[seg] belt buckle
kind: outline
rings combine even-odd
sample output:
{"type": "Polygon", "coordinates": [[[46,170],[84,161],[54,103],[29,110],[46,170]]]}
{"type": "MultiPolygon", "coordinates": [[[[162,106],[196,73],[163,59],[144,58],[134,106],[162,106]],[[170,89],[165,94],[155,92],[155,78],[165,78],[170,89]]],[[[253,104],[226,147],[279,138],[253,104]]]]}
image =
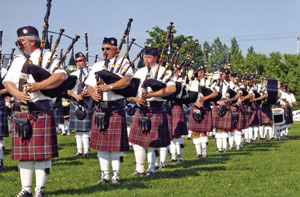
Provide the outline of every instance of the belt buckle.
{"type": "Polygon", "coordinates": [[[101,109],[102,108],[108,108],[108,103],[106,102],[100,102],[101,109]]]}
{"type": "Polygon", "coordinates": [[[24,105],[21,105],[20,108],[21,112],[28,112],[29,110],[28,111],[28,106],[24,105]]]}

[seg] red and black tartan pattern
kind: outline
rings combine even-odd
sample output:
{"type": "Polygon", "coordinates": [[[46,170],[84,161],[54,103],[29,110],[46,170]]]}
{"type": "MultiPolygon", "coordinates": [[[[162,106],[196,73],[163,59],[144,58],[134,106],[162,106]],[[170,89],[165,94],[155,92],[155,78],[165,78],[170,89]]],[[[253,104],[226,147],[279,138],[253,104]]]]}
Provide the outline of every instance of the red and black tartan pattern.
{"type": "Polygon", "coordinates": [[[246,105],[243,105],[239,108],[241,109],[243,114],[244,114],[244,117],[246,121],[245,122],[244,128],[247,128],[251,126],[250,123],[251,123],[250,121],[252,114],[253,111],[250,106],[246,105]]]}
{"type": "Polygon", "coordinates": [[[88,132],[91,130],[92,124],[93,114],[93,110],[85,107],[86,115],[85,119],[81,120],[79,120],[75,114],[76,110],[76,106],[71,101],[70,108],[70,115],[69,126],[70,130],[73,130],[83,132],[88,132]]]}
{"type": "Polygon", "coordinates": [[[293,119],[292,108],[289,106],[285,108],[284,111],[285,124],[293,124],[293,119]]]}
{"type": "Polygon", "coordinates": [[[129,136],[129,140],[131,143],[139,145],[145,147],[156,147],[154,148],[164,147],[168,146],[170,143],[170,137],[169,133],[167,116],[165,110],[158,108],[151,107],[149,110],[146,114],[149,118],[150,115],[151,125],[151,129],[149,133],[143,133],[139,127],[139,123],[138,125],[140,114],[141,116],[140,110],[137,110],[134,116],[129,136]]]}
{"type": "Polygon", "coordinates": [[[5,103],[1,103],[0,106],[0,137],[7,137],[9,136],[8,127],[8,113],[7,109],[5,105],[5,103]]]}
{"type": "MultiPolygon", "coordinates": [[[[187,135],[188,133],[185,114],[183,107],[181,104],[174,104],[176,105],[172,105],[171,111],[171,117],[169,117],[170,115],[170,113],[167,113],[168,119],[169,131],[171,128],[171,135],[174,136],[187,135]],[[169,120],[169,119],[171,119],[170,123],[169,120]]],[[[167,109],[169,108],[168,106],[167,109]]]]}
{"type": "Polygon", "coordinates": [[[261,125],[261,112],[260,108],[257,104],[253,103],[252,104],[252,114],[250,118],[250,126],[257,126],[261,125]]]}
{"type": "Polygon", "coordinates": [[[208,108],[205,110],[204,119],[199,122],[196,122],[193,118],[193,113],[196,107],[193,104],[190,111],[190,113],[188,125],[188,130],[190,130],[194,132],[208,132],[212,131],[213,126],[212,121],[212,110],[209,108],[208,108]]]}
{"type": "Polygon", "coordinates": [[[246,128],[247,118],[247,116],[245,110],[241,107],[243,106],[236,108],[237,109],[237,113],[239,118],[237,122],[235,130],[236,128],[239,132],[240,131],[245,128],[246,128]]]}
{"type": "MultiPolygon", "coordinates": [[[[126,118],[125,111],[124,107],[118,107],[118,110],[114,110],[117,108],[112,108],[109,120],[109,126],[106,131],[101,131],[96,127],[94,119],[95,119],[95,114],[96,110],[94,110],[91,133],[90,145],[93,149],[97,150],[106,151],[128,151],[129,149],[128,137],[127,133],[126,118]]],[[[99,110],[102,111],[104,110],[99,110]]]]}
{"type": "Polygon", "coordinates": [[[264,104],[261,108],[261,117],[262,125],[268,125],[272,124],[273,120],[272,122],[272,112],[271,105],[268,105],[264,106],[264,104]]]}
{"type": "Polygon", "coordinates": [[[52,111],[42,112],[34,112],[38,114],[36,116],[33,114],[28,114],[28,112],[15,112],[14,113],[12,133],[12,141],[11,158],[15,160],[22,160],[26,161],[33,160],[48,160],[55,157],[58,157],[58,153],[57,136],[56,132],[54,116],[52,111]],[[31,118],[30,123],[32,127],[32,137],[28,140],[21,140],[15,130],[15,118],[25,118],[27,117],[31,118]]]}
{"type": "Polygon", "coordinates": [[[218,106],[216,105],[214,105],[212,111],[213,128],[225,130],[231,130],[232,128],[232,114],[230,106],[228,105],[224,106],[228,109],[227,110],[226,114],[222,117],[221,118],[218,114],[218,106]]]}

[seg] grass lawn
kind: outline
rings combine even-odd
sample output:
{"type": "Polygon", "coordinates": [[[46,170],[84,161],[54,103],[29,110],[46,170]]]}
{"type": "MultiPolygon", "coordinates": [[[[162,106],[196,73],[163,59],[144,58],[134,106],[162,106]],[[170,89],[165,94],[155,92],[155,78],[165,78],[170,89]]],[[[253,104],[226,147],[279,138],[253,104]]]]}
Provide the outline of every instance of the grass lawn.
{"type": "MultiPolygon", "coordinates": [[[[183,164],[166,164],[166,168],[161,170],[156,171],[154,175],[150,177],[136,177],[131,175],[135,168],[135,161],[132,149],[124,154],[124,162],[122,165],[120,176],[121,185],[117,186],[109,184],[96,184],[100,177],[100,169],[95,150],[91,150],[92,156],[90,159],[80,158],[75,158],[76,147],[74,133],[70,136],[58,136],[60,158],[53,159],[51,171],[46,187],[46,192],[47,196],[181,196],[291,196],[300,196],[300,124],[295,122],[291,127],[288,139],[284,139],[279,141],[260,141],[254,144],[244,146],[240,151],[230,150],[225,154],[220,153],[216,153],[216,147],[214,139],[209,139],[208,150],[208,158],[195,158],[195,148],[191,141],[185,140],[185,147],[183,151],[183,164]]],[[[11,138],[6,138],[6,147],[4,155],[4,171],[0,176],[0,196],[13,196],[17,194],[21,188],[19,175],[17,165],[17,161],[10,160],[11,138]]]]}

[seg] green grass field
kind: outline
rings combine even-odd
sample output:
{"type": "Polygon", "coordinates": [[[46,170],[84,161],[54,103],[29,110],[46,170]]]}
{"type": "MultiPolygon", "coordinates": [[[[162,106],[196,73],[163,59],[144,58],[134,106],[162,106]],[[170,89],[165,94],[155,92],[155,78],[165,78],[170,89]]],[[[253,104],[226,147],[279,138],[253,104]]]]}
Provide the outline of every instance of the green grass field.
{"type": "MultiPolygon", "coordinates": [[[[120,176],[121,185],[117,186],[109,184],[96,184],[100,177],[100,171],[99,162],[96,156],[96,151],[91,150],[92,158],[88,159],[82,158],[76,158],[73,156],[76,151],[75,139],[74,134],[70,136],[58,136],[60,152],[60,157],[53,160],[51,172],[46,187],[46,192],[47,196],[300,196],[300,124],[292,124],[288,139],[284,139],[279,141],[261,141],[255,144],[245,145],[240,151],[230,150],[226,154],[216,153],[216,147],[214,139],[209,140],[207,158],[196,158],[194,146],[191,141],[185,141],[185,147],[183,151],[183,164],[167,164],[166,168],[155,172],[154,176],[148,177],[136,177],[131,175],[135,168],[135,164],[134,155],[132,150],[124,154],[124,162],[122,165],[120,176]]],[[[10,160],[10,142],[11,138],[6,138],[6,148],[4,158],[4,163],[5,167],[4,171],[0,176],[0,196],[13,196],[17,194],[21,188],[19,175],[17,165],[17,161],[10,160]]]]}

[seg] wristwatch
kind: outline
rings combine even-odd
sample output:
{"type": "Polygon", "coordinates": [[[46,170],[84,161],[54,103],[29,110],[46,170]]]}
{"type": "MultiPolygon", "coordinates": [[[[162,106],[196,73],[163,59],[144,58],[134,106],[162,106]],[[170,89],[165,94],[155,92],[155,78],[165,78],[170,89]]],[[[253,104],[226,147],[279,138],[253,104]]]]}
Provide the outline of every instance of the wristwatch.
{"type": "Polygon", "coordinates": [[[113,88],[113,86],[111,85],[109,85],[109,89],[112,90],[113,88]]]}

